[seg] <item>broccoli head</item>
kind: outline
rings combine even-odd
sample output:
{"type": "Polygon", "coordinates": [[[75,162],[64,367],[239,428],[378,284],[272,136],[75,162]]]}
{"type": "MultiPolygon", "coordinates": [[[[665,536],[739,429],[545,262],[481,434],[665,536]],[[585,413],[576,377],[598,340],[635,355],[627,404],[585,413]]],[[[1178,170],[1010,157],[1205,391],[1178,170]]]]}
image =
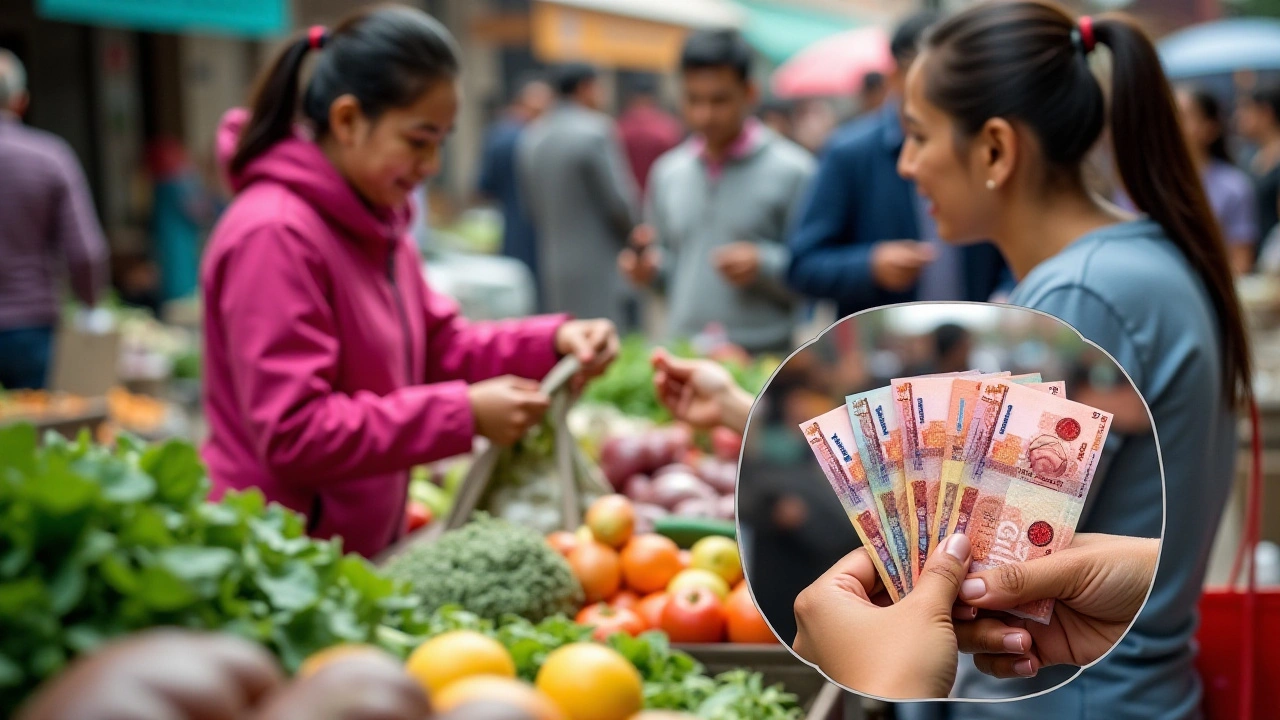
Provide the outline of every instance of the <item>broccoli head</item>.
{"type": "Polygon", "coordinates": [[[432,612],[449,605],[458,605],[482,617],[497,620],[510,613],[537,622],[557,614],[573,615],[585,600],[583,590],[568,564],[536,531],[478,513],[470,523],[444,534],[434,542],[412,545],[390,558],[383,568],[388,576],[406,582],[423,601],[424,610],[432,612]]]}

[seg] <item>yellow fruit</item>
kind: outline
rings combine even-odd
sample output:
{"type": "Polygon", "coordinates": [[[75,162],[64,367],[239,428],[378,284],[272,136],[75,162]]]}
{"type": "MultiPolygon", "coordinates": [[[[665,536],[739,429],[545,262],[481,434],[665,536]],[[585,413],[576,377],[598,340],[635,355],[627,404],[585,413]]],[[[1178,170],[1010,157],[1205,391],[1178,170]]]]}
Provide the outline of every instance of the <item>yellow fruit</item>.
{"type": "Polygon", "coordinates": [[[695,587],[702,587],[711,591],[722,601],[727,598],[731,590],[729,584],[719,575],[709,570],[697,568],[692,568],[682,571],[675,576],[668,585],[667,592],[674,596],[682,591],[695,587]]]}
{"type": "Polygon", "coordinates": [[[564,713],[549,697],[529,684],[522,681],[503,677],[483,675],[463,679],[452,683],[431,698],[433,709],[442,712],[449,711],[474,701],[488,701],[499,702],[522,709],[537,720],[564,720],[564,713]]]}
{"type": "Polygon", "coordinates": [[[743,577],[741,560],[737,543],[730,538],[719,536],[708,536],[695,543],[691,549],[691,568],[710,570],[720,576],[731,586],[739,582],[743,577]]]}
{"type": "Polygon", "coordinates": [[[559,648],[548,655],[536,678],[536,687],[553,700],[564,712],[567,720],[626,720],[641,710],[643,702],[642,679],[637,669],[620,654],[610,648],[594,643],[574,643],[559,648]]]}
{"type": "Polygon", "coordinates": [[[574,534],[577,539],[579,544],[584,544],[594,542],[598,542],[590,528],[584,524],[577,529],[574,534]]]}
{"type": "Polygon", "coordinates": [[[304,678],[313,675],[334,661],[352,656],[366,653],[389,656],[385,651],[375,646],[365,644],[347,643],[333,646],[320,651],[308,657],[299,668],[296,674],[297,678],[304,678]]]}
{"type": "Polygon", "coordinates": [[[466,630],[443,633],[420,646],[410,655],[405,667],[407,673],[416,679],[432,698],[452,683],[464,678],[481,675],[492,675],[514,679],[516,672],[514,661],[505,648],[497,641],[478,632],[466,630]]]}

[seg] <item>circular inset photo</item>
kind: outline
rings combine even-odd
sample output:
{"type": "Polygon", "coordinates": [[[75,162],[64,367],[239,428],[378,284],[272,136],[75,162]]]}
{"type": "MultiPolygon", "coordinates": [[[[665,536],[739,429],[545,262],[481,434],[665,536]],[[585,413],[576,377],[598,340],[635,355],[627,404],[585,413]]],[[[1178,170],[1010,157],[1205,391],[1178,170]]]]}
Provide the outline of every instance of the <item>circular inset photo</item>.
{"type": "Polygon", "coordinates": [[[737,491],[737,522],[746,579],[765,619],[795,654],[847,689],[883,699],[1015,699],[1060,686],[1111,652],[1129,630],[1152,589],[1164,522],[1163,470],[1150,412],[1131,380],[1112,357],[1054,316],[1018,307],[975,303],[917,303],[879,308],[841,320],[785,361],[759,396],[748,421],[737,491]]]}

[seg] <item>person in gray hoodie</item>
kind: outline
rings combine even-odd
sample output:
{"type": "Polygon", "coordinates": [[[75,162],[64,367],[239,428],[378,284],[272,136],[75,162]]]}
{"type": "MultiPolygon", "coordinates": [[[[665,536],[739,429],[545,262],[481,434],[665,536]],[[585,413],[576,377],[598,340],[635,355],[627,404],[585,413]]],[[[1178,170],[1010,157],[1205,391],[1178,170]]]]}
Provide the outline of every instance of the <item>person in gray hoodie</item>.
{"type": "Polygon", "coordinates": [[[619,268],[636,286],[653,288],[668,298],[667,335],[674,338],[692,337],[714,323],[723,327],[730,341],[753,353],[790,353],[797,300],[784,283],[789,258],[785,235],[816,165],[807,151],[760,123],[750,114],[760,95],[751,77],[751,48],[736,31],[702,31],[690,35],[682,51],[683,113],[694,137],[659,158],[650,176],[644,223],[632,233],[629,246],[619,255],[619,268]]]}

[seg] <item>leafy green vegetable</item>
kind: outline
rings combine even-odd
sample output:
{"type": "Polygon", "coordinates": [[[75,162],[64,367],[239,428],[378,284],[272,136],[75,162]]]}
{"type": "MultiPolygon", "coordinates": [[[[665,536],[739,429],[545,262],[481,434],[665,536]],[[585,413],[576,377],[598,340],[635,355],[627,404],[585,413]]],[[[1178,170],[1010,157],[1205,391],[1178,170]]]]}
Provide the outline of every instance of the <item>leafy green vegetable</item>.
{"type": "Polygon", "coordinates": [[[574,612],[583,602],[583,591],[565,559],[555,552],[538,532],[478,513],[470,523],[443,535],[434,542],[411,545],[386,562],[382,568],[388,577],[407,583],[421,599],[423,607],[428,613],[455,603],[483,618],[497,619],[509,614],[537,621],[556,614],[574,612]]]}
{"type": "MultiPolygon", "coordinates": [[[[421,634],[428,628],[415,600],[360,557],[343,555],[338,541],[319,542],[306,537],[302,517],[276,504],[268,505],[258,491],[229,495],[216,505],[206,502],[208,483],[194,447],[179,440],[146,448],[124,436],[113,451],[90,444],[85,434],[72,444],[51,433],[40,448],[32,426],[0,427],[0,716],[7,716],[39,682],[60,670],[70,659],[124,633],[159,625],[228,631],[265,644],[292,670],[309,654],[339,642],[381,642],[386,629],[421,634]]],[[[391,649],[404,653],[404,646],[384,643],[391,649]]]]}

